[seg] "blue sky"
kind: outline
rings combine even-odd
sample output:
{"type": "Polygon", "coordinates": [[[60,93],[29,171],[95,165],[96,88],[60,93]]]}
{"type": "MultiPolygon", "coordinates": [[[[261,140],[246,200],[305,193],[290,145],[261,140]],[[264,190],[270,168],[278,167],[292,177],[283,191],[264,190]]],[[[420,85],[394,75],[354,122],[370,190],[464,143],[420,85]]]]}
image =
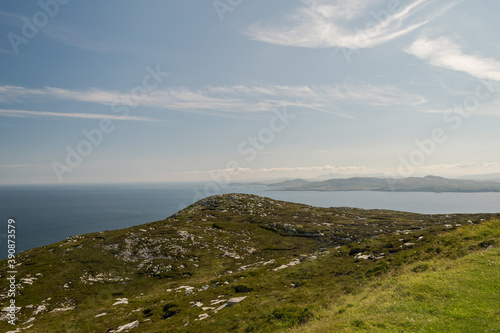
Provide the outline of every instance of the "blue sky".
{"type": "Polygon", "coordinates": [[[500,172],[499,136],[500,110],[500,24],[497,17],[500,2],[491,0],[469,1],[438,0],[262,1],[258,0],[174,1],[110,1],[42,0],[38,2],[3,2],[0,12],[0,184],[130,182],[207,180],[232,181],[281,177],[314,177],[324,174],[390,174],[400,176],[420,176],[430,174],[449,176],[500,172]]]}

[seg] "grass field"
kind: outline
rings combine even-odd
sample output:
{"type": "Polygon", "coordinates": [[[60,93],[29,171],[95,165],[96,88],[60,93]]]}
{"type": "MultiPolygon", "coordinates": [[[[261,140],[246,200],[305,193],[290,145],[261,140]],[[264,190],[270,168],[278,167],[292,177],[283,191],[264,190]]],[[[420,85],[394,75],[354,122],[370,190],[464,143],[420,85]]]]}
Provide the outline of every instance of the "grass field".
{"type": "Polygon", "coordinates": [[[382,332],[500,332],[500,249],[496,248],[470,254],[462,258],[454,260],[445,259],[420,262],[404,268],[402,275],[379,279],[372,282],[359,294],[341,297],[326,309],[315,312],[315,320],[306,325],[287,332],[351,332],[355,331],[382,332]]]}

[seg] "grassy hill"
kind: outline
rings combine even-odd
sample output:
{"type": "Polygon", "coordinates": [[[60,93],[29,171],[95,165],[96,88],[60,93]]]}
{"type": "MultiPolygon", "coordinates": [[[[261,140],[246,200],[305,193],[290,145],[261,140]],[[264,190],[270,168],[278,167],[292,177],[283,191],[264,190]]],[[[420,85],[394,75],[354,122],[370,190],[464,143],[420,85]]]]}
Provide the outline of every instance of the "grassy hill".
{"type": "MultiPolygon", "coordinates": [[[[452,321],[475,332],[487,327],[492,332],[500,330],[498,288],[494,282],[500,279],[497,247],[500,243],[500,214],[427,215],[381,210],[365,210],[349,208],[319,208],[243,194],[229,194],[203,199],[167,219],[126,229],[88,234],[18,254],[16,306],[20,306],[16,328],[6,323],[4,314],[0,323],[1,332],[20,328],[24,332],[121,332],[125,331],[150,332],[277,332],[290,330],[318,332],[350,330],[391,332],[404,330],[427,331],[431,326],[437,331],[452,321]]],[[[6,307],[9,301],[7,280],[3,272],[0,281],[0,306],[6,307]]]]}

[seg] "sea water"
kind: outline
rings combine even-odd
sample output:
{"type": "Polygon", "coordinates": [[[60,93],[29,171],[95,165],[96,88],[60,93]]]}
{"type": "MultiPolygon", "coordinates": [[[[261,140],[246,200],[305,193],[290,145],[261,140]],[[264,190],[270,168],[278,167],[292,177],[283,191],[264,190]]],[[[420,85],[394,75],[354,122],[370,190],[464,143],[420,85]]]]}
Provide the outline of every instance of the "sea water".
{"type": "MultiPolygon", "coordinates": [[[[0,186],[0,229],[0,251],[0,259],[7,256],[6,236],[8,218],[16,220],[16,246],[18,251],[22,251],[56,242],[65,239],[69,236],[101,231],[119,229],[164,219],[204,196],[212,194],[204,191],[204,184],[196,183],[161,183],[155,184],[87,185],[0,186]]],[[[429,214],[468,213],[500,213],[500,193],[443,193],[359,191],[345,192],[295,191],[281,191],[268,186],[228,186],[219,189],[219,193],[244,193],[255,194],[281,200],[301,203],[323,207],[338,207],[345,206],[369,209],[387,209],[429,214]]]]}

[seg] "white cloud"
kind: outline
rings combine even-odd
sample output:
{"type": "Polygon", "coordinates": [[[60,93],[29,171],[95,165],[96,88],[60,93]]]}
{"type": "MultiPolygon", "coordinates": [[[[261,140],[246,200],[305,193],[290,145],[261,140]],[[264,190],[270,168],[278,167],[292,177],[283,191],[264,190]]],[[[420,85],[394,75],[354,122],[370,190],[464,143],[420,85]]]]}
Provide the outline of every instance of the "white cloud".
{"type": "Polygon", "coordinates": [[[0,164],[0,168],[39,168],[46,167],[46,165],[38,164],[0,164]]]}
{"type": "MultiPolygon", "coordinates": [[[[474,111],[474,115],[493,116],[500,117],[500,103],[492,103],[487,105],[481,105],[474,111]]],[[[423,113],[452,114],[457,114],[461,115],[465,118],[471,114],[466,111],[458,109],[448,108],[438,109],[440,108],[430,108],[428,109],[423,109],[423,113]]]]}
{"type": "MultiPolygon", "coordinates": [[[[302,178],[309,178],[327,175],[333,173],[330,178],[338,177],[361,176],[365,175],[370,176],[377,175],[378,178],[383,176],[400,178],[396,169],[380,167],[375,167],[355,165],[347,166],[321,165],[319,166],[292,166],[264,168],[248,168],[242,167],[238,168],[239,175],[234,177],[231,181],[240,180],[247,180],[270,179],[279,177],[302,178]]],[[[482,174],[500,172],[500,164],[496,162],[472,162],[464,161],[458,163],[426,165],[415,168],[415,176],[420,177],[428,175],[432,175],[448,177],[462,176],[466,174],[482,174]]],[[[211,174],[228,173],[233,173],[234,169],[215,169],[211,170],[204,170],[177,172],[175,174],[204,177],[209,180],[211,174]]]]}
{"type": "Polygon", "coordinates": [[[432,165],[422,166],[415,168],[415,172],[417,176],[428,175],[462,176],[468,174],[483,174],[499,172],[500,170],[500,164],[496,162],[477,162],[463,161],[463,162],[444,164],[438,164],[432,165]]]}
{"type": "Polygon", "coordinates": [[[408,106],[420,105],[426,101],[423,97],[405,92],[397,87],[388,85],[380,86],[362,83],[358,84],[302,86],[270,85],[266,86],[211,86],[196,90],[185,88],[169,88],[151,92],[147,97],[134,99],[132,95],[116,91],[109,91],[95,88],[86,90],[73,90],[50,87],[39,89],[30,89],[13,86],[0,86],[0,102],[11,103],[27,100],[33,102],[41,101],[48,98],[83,102],[96,103],[104,105],[130,105],[188,112],[198,112],[218,116],[247,116],[285,106],[293,106],[310,109],[332,114],[341,117],[351,118],[353,116],[341,110],[346,106],[350,105],[374,107],[397,105],[408,106]]]}
{"type": "Polygon", "coordinates": [[[424,25],[438,15],[449,9],[455,2],[449,2],[440,8],[435,8],[423,14],[420,12],[432,3],[432,0],[416,0],[403,7],[397,2],[357,0],[342,1],[310,0],[302,0],[304,5],[286,17],[286,22],[276,26],[266,27],[259,22],[250,26],[246,33],[252,39],[273,44],[313,48],[342,47],[353,49],[368,48],[382,44],[409,33],[424,25]],[[361,19],[364,24],[355,24],[361,19]],[[376,9],[374,5],[380,5],[376,9]]]}
{"type": "Polygon", "coordinates": [[[443,37],[433,40],[429,39],[425,36],[421,36],[411,44],[412,45],[405,49],[405,52],[427,61],[432,65],[438,67],[463,72],[480,79],[487,79],[496,81],[500,81],[500,61],[478,55],[465,54],[460,45],[445,37],[443,37]]]}
{"type": "MultiPolygon", "coordinates": [[[[324,165],[322,166],[307,166],[285,167],[263,168],[246,168],[242,167],[238,168],[239,172],[248,174],[272,174],[275,176],[283,176],[296,173],[316,173],[321,174],[325,172],[334,172],[344,174],[364,172],[368,169],[363,166],[347,166],[343,167],[328,165],[324,165]]],[[[230,172],[235,171],[232,169],[213,169],[215,170],[194,171],[190,171],[176,172],[179,174],[208,174],[222,172],[230,172]]]]}
{"type": "Polygon", "coordinates": [[[56,112],[38,111],[18,110],[0,109],[0,116],[9,117],[63,117],[68,118],[91,119],[102,119],[117,120],[140,121],[160,121],[152,118],[145,117],[129,116],[121,116],[101,114],[85,113],[62,113],[56,112]]]}

